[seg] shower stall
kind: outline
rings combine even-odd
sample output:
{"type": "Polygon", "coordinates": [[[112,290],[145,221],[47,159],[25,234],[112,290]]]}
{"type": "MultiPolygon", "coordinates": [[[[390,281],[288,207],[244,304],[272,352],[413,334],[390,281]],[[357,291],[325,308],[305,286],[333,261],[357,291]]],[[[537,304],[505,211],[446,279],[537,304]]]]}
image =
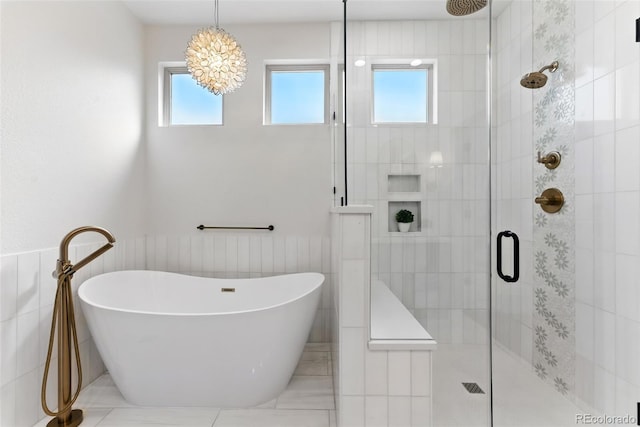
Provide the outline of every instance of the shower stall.
{"type": "MultiPolygon", "coordinates": [[[[639,197],[640,83],[640,48],[632,32],[640,7],[638,0],[620,2],[557,0],[498,1],[463,16],[447,15],[444,2],[387,2],[345,1],[344,44],[339,68],[344,67],[344,108],[334,126],[334,202],[336,206],[370,205],[370,284],[383,283],[438,344],[432,355],[430,421],[433,426],[567,426],[599,420],[636,424],[640,394],[639,345],[637,269],[640,253],[639,197]],[[401,210],[413,213],[408,232],[400,231],[396,216],[401,210]],[[367,10],[386,8],[388,19],[367,18],[367,10]]],[[[393,409],[398,402],[388,393],[387,425],[394,425],[393,409]]],[[[371,414],[364,385],[364,420],[371,414]]]]}

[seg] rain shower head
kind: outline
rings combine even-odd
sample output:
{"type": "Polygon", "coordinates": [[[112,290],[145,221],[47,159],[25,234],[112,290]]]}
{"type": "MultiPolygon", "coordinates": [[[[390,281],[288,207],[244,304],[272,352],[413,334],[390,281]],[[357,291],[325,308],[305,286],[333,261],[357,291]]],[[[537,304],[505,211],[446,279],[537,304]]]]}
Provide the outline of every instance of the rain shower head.
{"type": "Polygon", "coordinates": [[[548,69],[551,72],[555,72],[559,65],[558,61],[554,61],[553,63],[549,65],[544,67],[537,72],[532,72],[527,74],[523,76],[520,82],[521,85],[526,88],[534,89],[543,87],[546,83],[548,78],[543,72],[548,69]]]}
{"type": "Polygon", "coordinates": [[[454,16],[461,16],[468,15],[474,13],[483,8],[487,5],[487,0],[447,0],[446,7],[448,13],[454,16]]]}

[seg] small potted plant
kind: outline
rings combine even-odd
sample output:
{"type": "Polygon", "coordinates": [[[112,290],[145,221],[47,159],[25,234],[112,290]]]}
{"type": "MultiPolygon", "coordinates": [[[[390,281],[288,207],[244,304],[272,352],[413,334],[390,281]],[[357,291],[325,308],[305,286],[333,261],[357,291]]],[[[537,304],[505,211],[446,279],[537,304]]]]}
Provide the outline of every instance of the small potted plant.
{"type": "Polygon", "coordinates": [[[408,232],[412,222],[414,221],[414,216],[412,212],[406,209],[402,209],[396,213],[395,218],[398,224],[398,228],[400,232],[408,232]]]}

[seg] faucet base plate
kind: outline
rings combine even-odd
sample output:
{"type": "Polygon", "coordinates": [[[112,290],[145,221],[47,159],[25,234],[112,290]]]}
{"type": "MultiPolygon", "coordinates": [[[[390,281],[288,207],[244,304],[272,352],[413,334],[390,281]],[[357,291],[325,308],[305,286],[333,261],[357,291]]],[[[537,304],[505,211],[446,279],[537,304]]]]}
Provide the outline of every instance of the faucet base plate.
{"type": "Polygon", "coordinates": [[[83,414],[82,410],[78,409],[72,409],[69,419],[65,422],[57,417],[52,419],[47,423],[47,427],[77,427],[82,423],[83,419],[83,414]]]}

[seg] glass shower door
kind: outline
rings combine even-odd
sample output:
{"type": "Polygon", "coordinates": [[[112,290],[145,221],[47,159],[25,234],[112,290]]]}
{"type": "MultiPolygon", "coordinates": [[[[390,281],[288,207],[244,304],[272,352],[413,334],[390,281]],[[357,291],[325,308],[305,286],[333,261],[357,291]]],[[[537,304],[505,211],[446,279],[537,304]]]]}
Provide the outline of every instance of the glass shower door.
{"type": "Polygon", "coordinates": [[[347,169],[349,204],[366,204],[374,206],[371,235],[371,280],[388,288],[439,345],[433,354],[432,420],[435,426],[485,426],[489,424],[489,389],[490,182],[488,106],[488,51],[490,24],[488,9],[463,18],[448,15],[443,4],[432,2],[402,2],[354,1],[347,4],[347,50],[346,54],[347,98],[347,169]],[[411,220],[407,231],[400,231],[397,215],[402,211],[411,220]]]}
{"type": "Polygon", "coordinates": [[[493,277],[493,409],[495,426],[637,425],[640,396],[640,346],[636,345],[640,336],[639,298],[637,288],[640,253],[640,186],[638,141],[640,137],[640,49],[634,33],[635,21],[640,14],[640,0],[621,1],[504,1],[495,6],[492,53],[494,76],[493,144],[496,148],[493,166],[496,178],[493,202],[494,230],[511,230],[520,236],[520,281],[512,283],[493,277]]]}

